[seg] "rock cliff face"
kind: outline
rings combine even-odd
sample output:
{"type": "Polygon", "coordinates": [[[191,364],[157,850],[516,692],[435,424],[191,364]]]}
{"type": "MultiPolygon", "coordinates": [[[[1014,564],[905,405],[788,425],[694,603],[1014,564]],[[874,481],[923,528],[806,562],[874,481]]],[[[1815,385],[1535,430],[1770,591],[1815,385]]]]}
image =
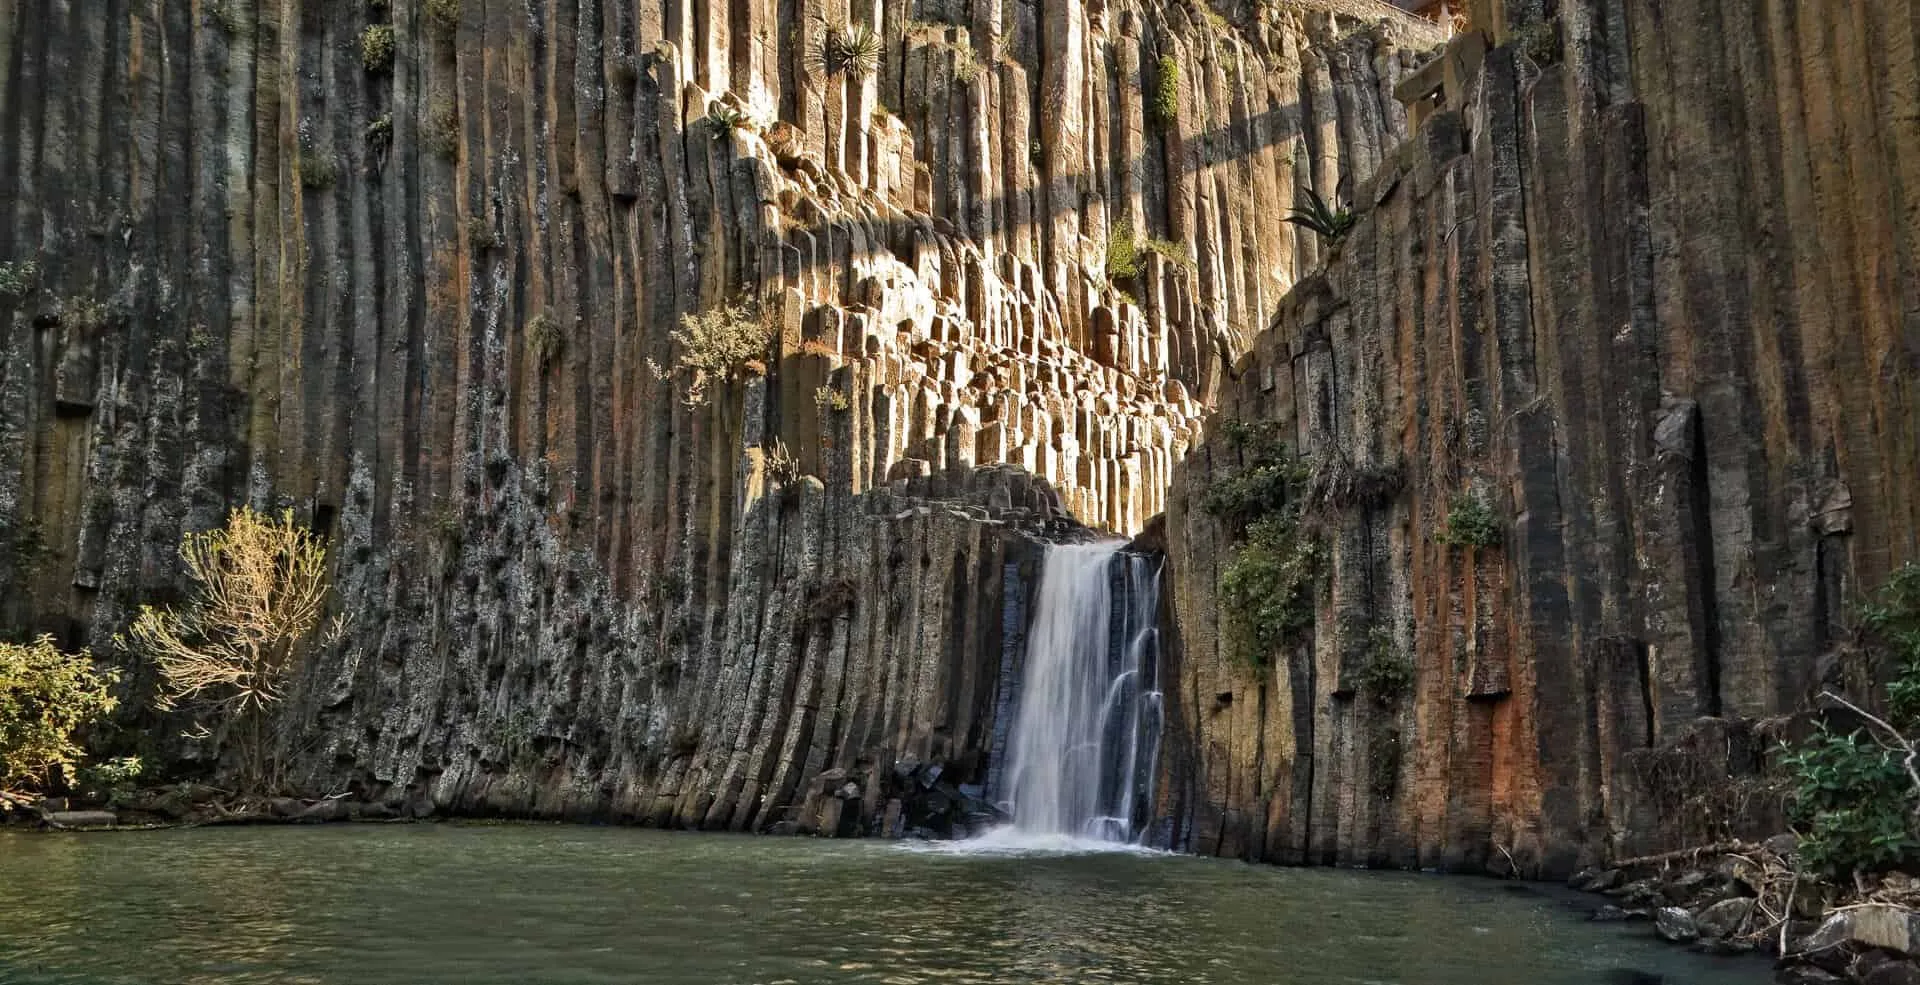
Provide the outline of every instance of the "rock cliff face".
{"type": "Polygon", "coordinates": [[[1760,755],[1767,719],[1800,707],[1851,637],[1850,603],[1920,547],[1920,33],[1910,4],[1506,0],[1477,5],[1476,28],[1400,89],[1421,125],[1358,191],[1361,219],[1325,268],[1299,284],[1219,394],[1221,418],[1274,421],[1311,465],[1306,512],[1324,547],[1310,633],[1263,677],[1234,667],[1215,590],[1221,562],[1238,550],[1203,495],[1242,466],[1242,450],[1218,434],[1198,447],[1175,476],[1168,521],[1183,713],[1170,765],[1190,843],[1202,851],[1287,861],[1491,867],[1559,875],[1602,854],[1637,854],[1725,832],[1739,818],[1738,779],[1760,755]],[[1383,650],[1410,661],[1411,683],[1394,693],[1367,686],[1383,650]],[[1498,542],[1451,547],[1447,542],[1478,505],[1489,508],[1498,542]]]}
{"type": "Polygon", "coordinates": [[[994,2],[386,0],[361,4],[43,0],[0,11],[0,632],[46,631],[105,650],[138,604],[178,595],[180,534],[216,525],[234,502],[289,508],[332,537],[344,637],[319,657],[295,704],[289,743],[302,783],[429,808],[626,817],[697,826],[838,825],[819,777],[876,812],[874,771],[904,757],[978,765],[1000,663],[1001,600],[1032,578],[1035,537],[1072,534],[1064,515],[1123,532],[1153,516],[1223,374],[1298,276],[1320,262],[1318,243],[1280,219],[1302,187],[1340,195],[1389,160],[1406,118],[1392,92],[1438,33],[1363,0],[1269,4],[994,2]],[[755,302],[777,335],[766,357],[689,405],[679,319],[739,299],[755,302]]]}

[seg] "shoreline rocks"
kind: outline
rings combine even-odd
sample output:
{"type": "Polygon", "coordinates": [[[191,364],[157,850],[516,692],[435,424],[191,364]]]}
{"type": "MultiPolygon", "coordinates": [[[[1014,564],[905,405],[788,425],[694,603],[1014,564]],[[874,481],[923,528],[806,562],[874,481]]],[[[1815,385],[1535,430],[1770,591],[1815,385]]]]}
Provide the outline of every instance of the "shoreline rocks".
{"type": "Polygon", "coordinates": [[[1724,955],[1758,954],[1773,958],[1777,985],[1920,985],[1920,908],[1920,882],[1899,872],[1883,874],[1854,889],[1858,895],[1850,898],[1796,875],[1792,857],[1798,842],[1789,834],[1754,843],[1732,843],[1583,870],[1568,880],[1569,888],[1607,898],[1589,912],[1589,919],[1604,922],[1650,920],[1658,938],[1706,953],[1724,955]]]}

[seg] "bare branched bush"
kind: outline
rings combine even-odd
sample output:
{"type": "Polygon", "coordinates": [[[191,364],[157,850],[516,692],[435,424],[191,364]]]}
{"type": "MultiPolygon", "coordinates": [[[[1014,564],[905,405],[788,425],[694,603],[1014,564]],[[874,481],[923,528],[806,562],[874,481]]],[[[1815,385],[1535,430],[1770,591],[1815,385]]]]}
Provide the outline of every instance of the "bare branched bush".
{"type": "Polygon", "coordinates": [[[313,532],[295,525],[290,510],[275,518],[242,507],[233,511],[225,527],[184,536],[180,553],[197,588],[185,605],[167,608],[144,606],[129,632],[134,646],[154,660],[162,676],[158,702],[164,710],[188,704],[213,720],[202,729],[221,728],[240,754],[243,781],[257,790],[273,778],[264,738],[264,720],[308,651],[326,604],[325,546],[313,532]]]}

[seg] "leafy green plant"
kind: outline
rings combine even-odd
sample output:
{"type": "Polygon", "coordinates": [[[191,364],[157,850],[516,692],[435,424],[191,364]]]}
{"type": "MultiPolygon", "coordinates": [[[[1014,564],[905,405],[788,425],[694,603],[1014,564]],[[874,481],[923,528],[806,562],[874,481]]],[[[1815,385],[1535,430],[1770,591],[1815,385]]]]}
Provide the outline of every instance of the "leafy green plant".
{"type": "Polygon", "coordinates": [[[1220,571],[1219,592],[1233,657],[1243,665],[1264,672],[1277,651],[1298,641],[1314,624],[1314,595],[1320,571],[1321,550],[1316,538],[1306,529],[1303,521],[1304,487],[1310,472],[1289,450],[1279,422],[1228,419],[1219,425],[1225,442],[1240,453],[1241,465],[1214,481],[1202,495],[1201,508],[1222,519],[1239,542],[1220,571]]]}
{"type": "Polygon", "coordinates": [[[770,325],[762,319],[756,305],[748,301],[716,306],[706,311],[683,316],[680,329],[671,334],[681,349],[678,365],[691,371],[692,379],[686,393],[686,401],[694,406],[705,402],[705,389],[716,379],[726,379],[738,372],[749,361],[763,356],[772,333],[770,325]]]}
{"type": "Polygon", "coordinates": [[[1347,207],[1331,205],[1310,187],[1301,189],[1307,197],[1307,204],[1291,209],[1285,221],[1310,229],[1322,238],[1332,242],[1342,238],[1356,225],[1357,219],[1347,207]]]}
{"type": "Polygon", "coordinates": [[[564,335],[551,317],[544,313],[535,316],[528,322],[527,329],[528,343],[533,352],[537,365],[543,369],[547,368],[564,352],[566,340],[564,335]]]}
{"type": "Polygon", "coordinates": [[[118,677],[110,671],[96,670],[87,651],[69,654],[57,649],[51,636],[44,635],[27,644],[0,642],[0,789],[22,785],[45,789],[53,784],[56,770],[63,775],[79,763],[83,754],[74,733],[115,709],[117,702],[110,692],[118,677]]]}
{"type": "Polygon", "coordinates": [[[139,756],[117,758],[93,765],[79,767],[76,771],[76,786],[82,797],[116,807],[134,792],[136,780],[144,773],[144,763],[139,756]]]}
{"type": "Polygon", "coordinates": [[[466,221],[466,232],[469,245],[474,252],[479,253],[498,248],[505,244],[489,220],[480,216],[471,216],[466,221]]]}
{"type": "Polygon", "coordinates": [[[1105,268],[1108,280],[1129,279],[1137,276],[1140,270],[1138,250],[1132,229],[1124,227],[1117,227],[1110,232],[1105,245],[1105,268]]]}
{"type": "Polygon", "coordinates": [[[35,290],[38,282],[39,270],[37,263],[31,260],[0,263],[0,300],[14,300],[25,296],[35,290]]]}
{"type": "Polygon", "coordinates": [[[1854,870],[1874,870],[1896,865],[1918,846],[1910,823],[1915,791],[1898,754],[1859,731],[1839,735],[1823,724],[1812,737],[1785,755],[1781,760],[1790,777],[1789,818],[1803,833],[1798,850],[1803,862],[1811,869],[1833,875],[1844,875],[1854,870]]]}
{"type": "Polygon", "coordinates": [[[389,24],[377,24],[368,26],[361,35],[361,50],[364,67],[370,72],[380,72],[390,67],[394,58],[396,43],[395,28],[389,24]]]}
{"type": "Polygon", "coordinates": [[[1221,432],[1228,444],[1241,452],[1242,465],[1215,481],[1203,493],[1201,504],[1203,509],[1237,528],[1245,528],[1258,517],[1290,510],[1298,512],[1303,485],[1312,474],[1303,462],[1292,455],[1283,438],[1282,425],[1273,421],[1246,421],[1229,419],[1221,423],[1221,432]]]}
{"type": "Polygon", "coordinates": [[[1163,125],[1170,126],[1177,122],[1179,110],[1179,63],[1170,55],[1164,55],[1158,61],[1153,90],[1149,93],[1148,110],[1152,118],[1163,125]]]}
{"type": "Polygon", "coordinates": [[[1493,511],[1483,498],[1474,493],[1462,493],[1453,498],[1441,529],[1434,536],[1435,542],[1443,545],[1461,547],[1490,547],[1498,544],[1501,538],[1499,525],[1493,511]]]}
{"type": "Polygon", "coordinates": [[[1391,705],[1408,692],[1413,682],[1413,668],[1411,660],[1400,650],[1390,630],[1385,627],[1374,626],[1368,632],[1367,647],[1358,682],[1360,691],[1370,696],[1378,704],[1391,705]]]}
{"type": "Polygon", "coordinates": [[[857,80],[866,78],[877,70],[884,47],[884,39],[870,27],[862,25],[827,26],[817,37],[807,54],[808,67],[828,76],[845,75],[857,80]]]}
{"type": "Polygon", "coordinates": [[[339,172],[338,164],[332,156],[320,151],[304,150],[299,155],[300,182],[306,189],[319,190],[329,188],[336,182],[339,172]]]}
{"type": "Polygon", "coordinates": [[[428,26],[436,35],[444,39],[449,39],[457,32],[461,13],[461,0],[425,0],[425,15],[428,26]]]}
{"type": "Polygon", "coordinates": [[[1920,850],[1920,749],[1910,737],[1920,730],[1920,564],[1907,563],[1861,608],[1862,624],[1888,650],[1893,668],[1885,688],[1886,718],[1880,718],[1829,690],[1822,696],[1846,707],[1867,724],[1843,733],[1824,721],[1808,740],[1785,748],[1781,761],[1789,780],[1788,816],[1802,835],[1798,850],[1805,866],[1833,877],[1909,863],[1920,850]]]}
{"type": "Polygon", "coordinates": [[[1183,245],[1169,240],[1149,237],[1139,241],[1138,248],[1143,251],[1157,254],[1170,263],[1183,273],[1191,275],[1197,272],[1197,265],[1183,245]]]}
{"type": "Polygon", "coordinates": [[[449,160],[458,160],[461,140],[459,118],[452,102],[442,101],[435,104],[430,111],[424,127],[423,137],[429,149],[449,160]]]}
{"type": "Polygon", "coordinates": [[[1245,538],[1221,570],[1219,584],[1221,607],[1225,614],[1234,658],[1245,666],[1261,671],[1270,666],[1275,652],[1298,641],[1314,624],[1314,596],[1320,565],[1320,550],[1316,541],[1302,531],[1294,511],[1290,510],[1257,519],[1246,528],[1245,538]]]}

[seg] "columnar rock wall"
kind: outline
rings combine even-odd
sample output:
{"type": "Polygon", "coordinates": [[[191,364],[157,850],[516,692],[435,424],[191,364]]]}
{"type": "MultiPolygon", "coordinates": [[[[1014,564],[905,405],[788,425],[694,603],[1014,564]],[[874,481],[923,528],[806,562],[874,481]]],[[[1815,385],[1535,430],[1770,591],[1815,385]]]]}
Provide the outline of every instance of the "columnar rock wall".
{"type": "MultiPolygon", "coordinates": [[[[869,677],[804,676],[824,646],[789,643],[804,580],[897,590],[865,569],[915,536],[1002,542],[957,520],[869,521],[892,485],[1007,462],[1037,473],[1087,523],[1126,531],[1154,513],[1224,365],[1318,250],[1281,216],[1303,186],[1338,195],[1378,166],[1405,121],[1390,91],[1437,34],[1382,7],[1336,16],[1323,5],[837,0],[206,2],[35,0],[0,14],[0,634],[43,631],[106,651],[139,604],[178,597],[180,534],[217,525],[235,502],[290,509],[332,537],[344,636],[320,658],[297,711],[293,750],[315,789],[351,786],[442,807],[635,815],[690,824],[757,824],[763,794],[941,742],[962,718],[924,714],[930,667],[972,667],[971,626],[911,609],[890,615],[889,639],[921,639],[931,664],[878,638],[845,658],[869,677]],[[674,332],[682,316],[738,300],[756,303],[778,342],[694,406],[674,332]],[[866,25],[882,40],[871,72],[845,68],[823,45],[866,25]],[[1114,227],[1141,238],[1136,274],[1108,276],[1114,227]],[[816,685],[856,708],[826,738],[816,685]],[[801,488],[796,472],[817,476],[819,489],[774,511],[764,490],[801,488]]],[[[933,606],[983,587],[1004,546],[922,552],[941,580],[915,583],[933,606]]],[[[134,699],[152,683],[131,661],[134,699]]]]}
{"type": "Polygon", "coordinates": [[[1472,866],[1558,874],[1594,857],[1672,848],[1739,820],[1699,816],[1759,753],[1758,721],[1800,707],[1851,633],[1850,604],[1920,546],[1920,35],[1908,4],[1618,0],[1561,3],[1550,21],[1535,0],[1489,1],[1474,11],[1495,46],[1467,36],[1402,92],[1426,121],[1360,192],[1365,214],[1326,269],[1298,285],[1220,395],[1222,417],[1281,421],[1320,479],[1399,477],[1367,494],[1308,506],[1328,549],[1310,641],[1280,654],[1265,679],[1231,666],[1213,586],[1231,545],[1200,497],[1239,463],[1231,443],[1212,437],[1178,471],[1169,506],[1182,733],[1170,741],[1196,848],[1285,861],[1472,866]],[[1459,548],[1436,540],[1463,494],[1491,506],[1500,543],[1459,548]],[[1368,692],[1376,628],[1413,664],[1405,696],[1368,692]],[[1680,790],[1663,789],[1662,755],[1698,751],[1680,790]]]}

